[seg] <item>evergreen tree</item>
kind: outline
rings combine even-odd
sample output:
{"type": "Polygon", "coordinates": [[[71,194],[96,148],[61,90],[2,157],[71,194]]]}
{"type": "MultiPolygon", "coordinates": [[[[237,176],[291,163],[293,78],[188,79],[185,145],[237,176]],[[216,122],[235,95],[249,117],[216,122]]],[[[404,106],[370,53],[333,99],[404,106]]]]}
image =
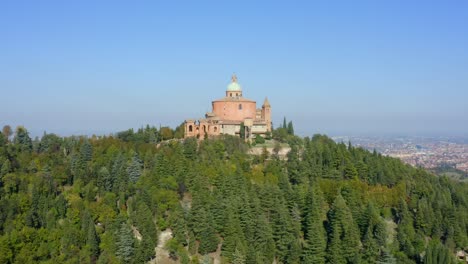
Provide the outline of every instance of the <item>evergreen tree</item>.
{"type": "Polygon", "coordinates": [[[244,234],[240,225],[239,219],[232,211],[232,209],[227,209],[228,213],[227,222],[223,225],[225,226],[224,230],[224,240],[222,246],[222,250],[223,254],[229,259],[234,260],[234,256],[235,252],[241,253],[245,255],[244,253],[246,249],[245,244],[244,234]]]}
{"type": "Polygon", "coordinates": [[[287,131],[289,135],[294,135],[294,129],[292,121],[289,121],[287,128],[287,131]]]}
{"type": "Polygon", "coordinates": [[[81,161],[85,163],[90,161],[92,160],[93,150],[92,146],[89,141],[90,140],[85,140],[80,149],[80,155],[81,161]]]}
{"type": "Polygon", "coordinates": [[[329,263],[357,263],[359,260],[359,234],[351,213],[342,196],[338,194],[329,212],[328,219],[329,217],[329,241],[327,251],[327,258],[329,263]]]}
{"type": "Polygon", "coordinates": [[[132,157],[132,158],[127,168],[127,172],[129,177],[129,180],[134,183],[138,180],[141,175],[141,170],[142,164],[141,166],[141,161],[136,154],[132,157]]]}
{"type": "Polygon", "coordinates": [[[213,225],[212,217],[203,210],[201,214],[202,216],[202,221],[204,222],[199,223],[201,226],[200,232],[198,238],[200,242],[198,250],[200,254],[208,254],[208,253],[216,251],[218,244],[219,241],[214,230],[213,225]]]}
{"type": "Polygon", "coordinates": [[[317,185],[310,188],[307,199],[305,220],[305,224],[306,228],[305,233],[305,240],[303,253],[302,260],[305,263],[325,263],[326,235],[323,223],[323,203],[324,203],[321,192],[317,185]]]}
{"type": "Polygon", "coordinates": [[[379,264],[396,264],[397,262],[395,258],[389,251],[390,250],[384,249],[379,259],[376,263],[379,264]]]}
{"type": "Polygon", "coordinates": [[[121,258],[122,261],[128,262],[132,260],[135,251],[133,234],[131,228],[126,223],[122,223],[118,233],[118,239],[116,243],[117,246],[116,255],[121,258]]]}
{"type": "Polygon", "coordinates": [[[240,131],[239,129],[240,137],[241,139],[245,139],[246,138],[245,131],[245,126],[243,122],[240,124],[240,131]]]}
{"type": "Polygon", "coordinates": [[[4,176],[8,173],[11,172],[11,164],[9,160],[10,159],[6,159],[3,163],[0,170],[0,178],[4,176]]]}
{"type": "Polygon", "coordinates": [[[91,255],[91,262],[95,262],[97,259],[99,255],[99,238],[96,232],[94,221],[93,222],[91,218],[88,225],[88,231],[87,238],[86,242],[89,248],[91,255]]]}
{"type": "Polygon", "coordinates": [[[106,167],[101,167],[101,168],[98,172],[99,182],[101,183],[101,187],[106,191],[112,191],[114,180],[114,179],[111,175],[106,167]]]}
{"type": "Polygon", "coordinates": [[[23,126],[18,126],[16,130],[14,140],[13,139],[14,144],[18,146],[21,152],[22,151],[26,151],[28,152],[32,150],[32,141],[26,128],[22,127],[23,126]]]}
{"type": "Polygon", "coordinates": [[[244,264],[246,263],[245,259],[245,255],[238,249],[236,247],[235,251],[232,256],[232,264],[244,264]]]}

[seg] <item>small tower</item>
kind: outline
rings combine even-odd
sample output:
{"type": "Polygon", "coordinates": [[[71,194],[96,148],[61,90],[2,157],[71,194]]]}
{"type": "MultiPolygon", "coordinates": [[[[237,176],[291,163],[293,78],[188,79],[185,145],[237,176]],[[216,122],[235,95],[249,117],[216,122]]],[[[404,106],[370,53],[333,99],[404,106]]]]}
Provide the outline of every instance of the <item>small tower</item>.
{"type": "Polygon", "coordinates": [[[266,97],[262,106],[262,117],[265,121],[267,125],[267,131],[271,132],[272,130],[271,113],[271,106],[269,102],[267,97],[266,97]]]}
{"type": "Polygon", "coordinates": [[[234,97],[234,98],[238,97],[242,97],[242,89],[240,85],[239,85],[237,81],[237,77],[234,73],[231,78],[231,82],[228,86],[226,92],[226,97],[234,97]]]}

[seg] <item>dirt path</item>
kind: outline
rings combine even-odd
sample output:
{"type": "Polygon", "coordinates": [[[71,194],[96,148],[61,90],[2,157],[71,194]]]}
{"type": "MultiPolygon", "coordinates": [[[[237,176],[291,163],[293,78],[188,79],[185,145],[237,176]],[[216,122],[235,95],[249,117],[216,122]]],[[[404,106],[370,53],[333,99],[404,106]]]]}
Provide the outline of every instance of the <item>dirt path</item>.
{"type": "Polygon", "coordinates": [[[154,264],[168,264],[177,263],[177,262],[171,259],[170,259],[168,251],[164,249],[164,247],[167,241],[172,238],[172,231],[171,229],[167,229],[163,231],[159,234],[159,235],[157,247],[155,249],[156,254],[156,258],[149,262],[149,263],[154,264]]]}

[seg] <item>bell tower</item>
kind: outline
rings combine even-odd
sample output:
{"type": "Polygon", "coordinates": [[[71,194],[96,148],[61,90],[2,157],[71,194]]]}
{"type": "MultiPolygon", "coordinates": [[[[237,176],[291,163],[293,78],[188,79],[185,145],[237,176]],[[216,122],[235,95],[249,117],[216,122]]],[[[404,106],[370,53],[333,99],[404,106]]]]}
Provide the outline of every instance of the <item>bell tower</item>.
{"type": "Polygon", "coordinates": [[[262,117],[265,121],[267,126],[267,131],[272,131],[271,113],[271,106],[269,102],[267,97],[266,97],[262,106],[262,117]]]}

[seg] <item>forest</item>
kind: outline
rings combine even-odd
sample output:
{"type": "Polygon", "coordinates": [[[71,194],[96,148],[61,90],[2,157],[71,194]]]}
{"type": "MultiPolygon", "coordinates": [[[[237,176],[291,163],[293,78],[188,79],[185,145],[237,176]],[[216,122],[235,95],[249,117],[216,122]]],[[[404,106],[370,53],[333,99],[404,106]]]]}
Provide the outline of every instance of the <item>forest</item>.
{"type": "Polygon", "coordinates": [[[468,250],[468,185],[404,164],[399,160],[344,143],[337,143],[325,135],[302,138],[294,135],[293,124],[276,129],[271,135],[275,141],[289,144],[291,150],[285,159],[265,150],[261,155],[248,155],[250,144],[238,137],[224,136],[202,140],[182,138],[184,130],[146,126],[136,131],[132,129],[105,136],[74,136],[62,137],[48,132],[32,140],[26,128],[5,126],[0,134],[0,263],[145,263],[155,259],[155,250],[160,232],[171,229],[173,235],[164,247],[174,262],[181,263],[213,263],[213,256],[218,252],[220,263],[409,263],[458,263],[454,253],[460,250],[468,250]]]}

